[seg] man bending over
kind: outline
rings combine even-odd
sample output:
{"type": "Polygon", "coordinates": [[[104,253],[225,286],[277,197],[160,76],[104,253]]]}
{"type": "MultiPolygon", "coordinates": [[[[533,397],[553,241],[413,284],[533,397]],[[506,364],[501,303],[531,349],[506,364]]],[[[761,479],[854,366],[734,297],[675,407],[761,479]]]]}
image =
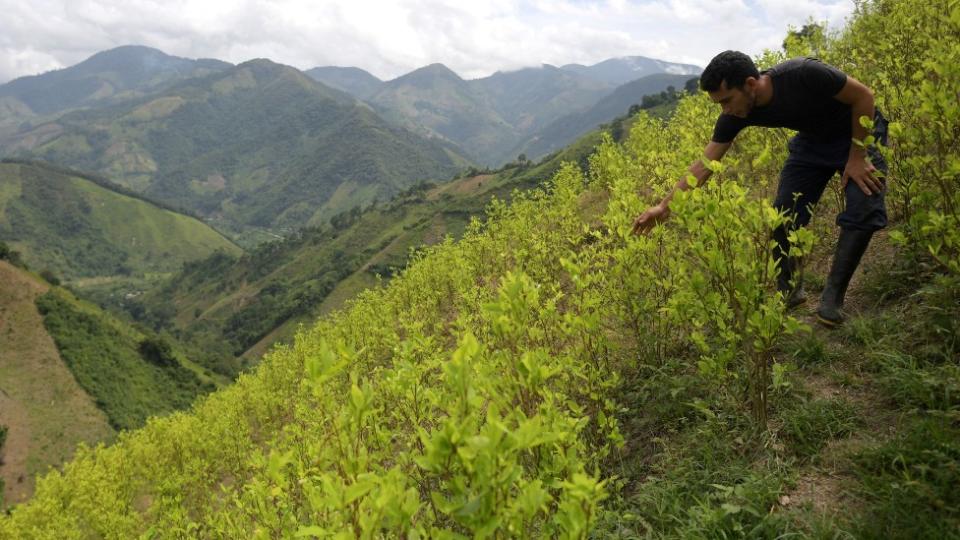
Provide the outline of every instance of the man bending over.
{"type": "MultiPolygon", "coordinates": [[[[848,285],[874,232],[886,226],[887,220],[884,198],[885,184],[882,175],[888,168],[877,151],[852,143],[852,138],[863,142],[868,132],[859,122],[861,115],[874,119],[874,136],[880,144],[887,144],[887,122],[875,108],[873,94],[865,85],[840,71],[813,58],[790,59],[760,73],[748,55],[735,51],[724,51],[712,60],[700,77],[700,87],[723,109],[716,122],[711,140],[703,152],[707,160],[721,160],[738,133],[748,126],[785,127],[799,132],[788,143],[789,155],[781,172],[774,206],[792,216],[791,227],[807,226],[811,218],[810,207],[818,202],[829,180],[839,171],[845,195],[845,208],[835,219],[841,230],[830,272],[816,315],[820,322],[831,327],[843,322],[841,310],[848,285]]],[[[801,284],[793,278],[798,262],[789,256],[788,230],[782,226],[773,232],[776,243],[774,254],[779,269],[778,286],[791,309],[806,299],[801,284]]],[[[683,178],[660,203],[647,210],[634,221],[634,233],[645,231],[668,217],[670,201],[676,191],[690,189],[683,178]]],[[[688,168],[701,186],[711,173],[699,159],[688,168]]]]}

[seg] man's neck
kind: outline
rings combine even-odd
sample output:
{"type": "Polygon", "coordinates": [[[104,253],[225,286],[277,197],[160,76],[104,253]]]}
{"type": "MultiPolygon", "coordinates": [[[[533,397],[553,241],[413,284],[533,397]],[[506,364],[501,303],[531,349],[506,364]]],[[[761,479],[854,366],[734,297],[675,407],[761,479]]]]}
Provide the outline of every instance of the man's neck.
{"type": "Polygon", "coordinates": [[[773,93],[772,78],[767,74],[763,74],[758,80],[756,92],[756,100],[755,105],[761,107],[768,105],[772,101],[773,93]]]}

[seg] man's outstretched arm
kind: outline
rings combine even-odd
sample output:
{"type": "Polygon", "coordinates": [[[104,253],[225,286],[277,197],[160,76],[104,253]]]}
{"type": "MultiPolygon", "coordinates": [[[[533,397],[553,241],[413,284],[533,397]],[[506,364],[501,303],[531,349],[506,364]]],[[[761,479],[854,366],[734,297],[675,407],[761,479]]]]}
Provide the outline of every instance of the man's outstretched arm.
{"type": "MultiPolygon", "coordinates": [[[[691,187],[685,177],[680,179],[660,203],[651,207],[635,219],[633,226],[633,234],[648,232],[652,227],[666,219],[669,214],[669,204],[675,194],[679,190],[687,191],[691,187]]],[[[706,147],[703,154],[707,160],[718,161],[725,155],[732,143],[719,143],[711,141],[706,147]]],[[[704,165],[703,160],[697,160],[688,168],[688,172],[697,179],[697,186],[703,185],[710,176],[712,172],[704,165]]]]}
{"type": "MultiPolygon", "coordinates": [[[[853,139],[864,141],[868,134],[866,129],[859,123],[859,118],[864,115],[873,120],[875,113],[874,96],[869,88],[852,77],[848,76],[846,82],[839,92],[833,97],[837,100],[851,106],[851,121],[853,139]]],[[[849,180],[853,180],[866,195],[882,192],[883,188],[882,184],[875,174],[876,169],[866,161],[866,148],[853,143],[851,147],[847,163],[842,178],[842,184],[844,188],[849,180]]]]}

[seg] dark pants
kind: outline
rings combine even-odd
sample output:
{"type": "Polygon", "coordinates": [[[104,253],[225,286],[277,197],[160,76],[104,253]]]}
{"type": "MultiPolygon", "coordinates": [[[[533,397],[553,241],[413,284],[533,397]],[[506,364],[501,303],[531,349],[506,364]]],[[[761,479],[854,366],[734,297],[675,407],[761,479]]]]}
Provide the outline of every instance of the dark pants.
{"type": "MultiPolygon", "coordinates": [[[[851,142],[848,138],[829,141],[814,140],[799,134],[791,139],[788,146],[789,156],[781,172],[777,195],[773,205],[779,210],[786,210],[795,217],[792,228],[806,226],[811,218],[810,207],[819,201],[829,181],[836,172],[842,174],[848,158],[851,142]]],[[[885,192],[867,196],[854,181],[848,181],[845,190],[845,208],[836,218],[837,225],[843,229],[874,231],[884,228],[888,224],[884,198],[885,192]]],[[[874,121],[874,136],[879,144],[887,145],[887,121],[877,109],[874,121]]],[[[888,167],[880,154],[871,148],[868,153],[872,164],[886,175],[888,167]]]]}

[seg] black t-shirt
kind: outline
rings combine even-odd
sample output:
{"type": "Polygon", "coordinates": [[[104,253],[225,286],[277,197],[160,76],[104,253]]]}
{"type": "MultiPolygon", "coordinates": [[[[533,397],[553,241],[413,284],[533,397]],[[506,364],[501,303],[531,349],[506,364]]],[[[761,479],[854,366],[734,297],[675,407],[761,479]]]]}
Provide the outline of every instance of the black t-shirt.
{"type": "Polygon", "coordinates": [[[772,100],[763,107],[754,107],[745,119],[722,113],[716,121],[712,139],[715,143],[730,143],[741,130],[748,126],[785,127],[817,140],[847,139],[851,138],[851,107],[833,98],[844,86],[847,78],[846,74],[814,58],[796,58],[781,63],[760,73],[770,75],[773,88],[772,100]]]}

